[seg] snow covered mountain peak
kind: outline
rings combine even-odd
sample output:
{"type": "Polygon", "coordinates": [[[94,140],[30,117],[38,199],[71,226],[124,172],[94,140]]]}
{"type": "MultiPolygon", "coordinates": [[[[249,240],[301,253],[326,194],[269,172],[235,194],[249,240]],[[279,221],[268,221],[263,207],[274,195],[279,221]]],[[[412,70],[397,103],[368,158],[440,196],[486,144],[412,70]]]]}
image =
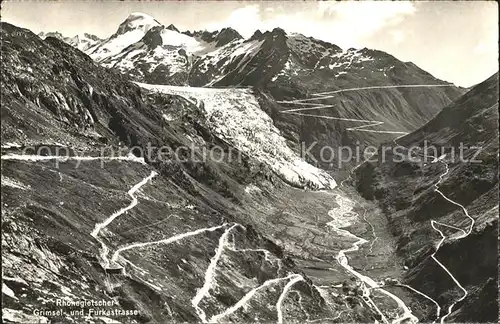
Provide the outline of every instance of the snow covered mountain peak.
{"type": "Polygon", "coordinates": [[[86,51],[95,61],[100,62],[112,56],[116,55],[129,46],[141,40],[151,28],[164,26],[151,16],[143,13],[136,12],[131,14],[121,23],[116,32],[103,42],[91,48],[86,51]]]}
{"type": "Polygon", "coordinates": [[[187,82],[189,67],[195,57],[211,51],[215,48],[215,41],[208,42],[196,37],[180,32],[172,25],[167,27],[160,25],[149,28],[141,38],[134,42],[129,42],[132,38],[126,36],[139,37],[143,32],[139,30],[132,30],[125,34],[110,38],[98,48],[89,55],[106,67],[115,68],[136,78],[151,83],[164,83],[166,79],[175,84],[183,84],[187,82]]]}
{"type": "Polygon", "coordinates": [[[343,49],[334,44],[298,33],[288,33],[280,28],[262,31],[258,30],[249,38],[245,39],[233,28],[225,28],[219,31],[181,31],[172,24],[163,24],[147,14],[135,12],[131,14],[122,22],[117,31],[107,39],[85,50],[90,57],[104,66],[117,69],[138,81],[154,84],[205,86],[265,85],[271,82],[287,87],[296,82],[298,76],[304,77],[305,87],[309,89],[311,80],[326,80],[314,85],[315,88],[335,83],[340,79],[345,81],[381,79],[386,80],[389,76],[388,71],[394,69],[398,73],[412,67],[406,65],[384,52],[368,49],[343,49]],[[349,76],[354,73],[356,77],[349,76]]]}
{"type": "Polygon", "coordinates": [[[133,30],[139,30],[145,33],[150,29],[155,26],[159,26],[163,25],[156,20],[156,19],[151,16],[144,13],[134,12],[129,15],[120,25],[116,33],[117,34],[123,34],[133,30]]]}

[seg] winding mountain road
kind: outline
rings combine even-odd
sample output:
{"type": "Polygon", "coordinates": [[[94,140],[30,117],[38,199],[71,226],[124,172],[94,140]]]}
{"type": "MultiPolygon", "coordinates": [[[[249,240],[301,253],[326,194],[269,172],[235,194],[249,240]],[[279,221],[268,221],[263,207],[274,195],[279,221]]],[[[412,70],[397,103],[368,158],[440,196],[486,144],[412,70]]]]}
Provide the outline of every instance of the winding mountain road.
{"type": "Polygon", "coordinates": [[[188,232],[179,234],[168,238],[154,241],[140,242],[129,244],[119,248],[112,254],[111,262],[116,262],[121,257],[120,253],[128,250],[150,246],[155,245],[165,244],[169,244],[183,239],[189,237],[201,234],[202,233],[215,231],[227,227],[227,224],[222,224],[224,225],[215,226],[207,228],[203,228],[188,232]]]}
{"type": "MultiPolygon", "coordinates": [[[[134,208],[138,203],[137,192],[158,174],[152,170],[149,175],[133,186],[127,193],[131,198],[130,204],[116,211],[103,221],[96,224],[90,235],[96,239],[101,246],[98,253],[101,260],[102,267],[106,270],[114,266],[125,269],[118,264],[121,260],[143,274],[147,274],[147,271],[137,266],[121,255],[122,252],[155,245],[168,244],[193,236],[226,228],[220,239],[214,255],[211,259],[208,267],[205,272],[203,286],[199,288],[191,303],[201,321],[205,323],[216,323],[247,304],[258,291],[283,281],[288,281],[275,304],[279,324],[283,322],[283,312],[282,307],[287,296],[294,284],[305,279],[299,274],[289,274],[285,277],[281,277],[268,280],[248,292],[242,299],[219,315],[214,315],[208,322],[206,314],[199,304],[208,294],[215,284],[215,272],[219,261],[225,249],[237,252],[258,252],[264,254],[265,260],[273,264],[277,261],[278,273],[281,268],[280,259],[272,260],[272,253],[262,248],[254,249],[236,249],[234,242],[234,237],[231,243],[228,238],[234,228],[238,227],[245,229],[242,225],[234,223],[231,227],[227,224],[199,229],[175,235],[171,237],[155,241],[139,242],[128,244],[116,249],[109,259],[110,250],[107,244],[101,237],[102,231],[117,218],[134,208]]],[[[145,164],[144,159],[133,156],[105,157],[75,156],[51,156],[20,154],[6,154],[1,156],[1,160],[13,160],[33,162],[41,162],[53,160],[65,162],[71,160],[80,161],[109,160],[130,161],[145,164]]],[[[141,281],[155,289],[161,290],[161,288],[141,279],[141,281]]]]}
{"type": "Polygon", "coordinates": [[[198,290],[196,296],[192,299],[191,303],[196,312],[203,323],[208,323],[205,311],[199,306],[200,302],[205,296],[209,294],[209,290],[212,288],[216,270],[218,262],[222,255],[224,247],[229,243],[227,238],[233,228],[238,227],[245,228],[239,224],[234,224],[223,233],[220,237],[218,246],[215,251],[215,255],[213,256],[207,269],[205,273],[205,278],[203,286],[198,290]]]}
{"type": "Polygon", "coordinates": [[[277,103],[284,104],[288,104],[306,106],[313,106],[311,107],[288,109],[280,111],[280,113],[290,114],[308,117],[314,117],[332,120],[337,120],[341,121],[367,123],[368,124],[359,126],[346,128],[347,131],[356,131],[376,133],[399,134],[407,135],[407,132],[396,131],[378,130],[367,129],[365,128],[384,125],[383,121],[358,119],[352,118],[344,118],[328,116],[324,116],[305,113],[302,112],[305,111],[334,108],[336,105],[332,105],[317,103],[312,103],[311,101],[321,100],[338,97],[336,94],[346,92],[365,90],[402,88],[418,88],[441,87],[454,87],[454,85],[448,85],[438,84],[434,85],[417,84],[413,85],[398,85],[374,86],[350,88],[312,94],[313,98],[307,98],[301,99],[276,101],[277,103]]]}
{"type": "MultiPolygon", "coordinates": [[[[313,98],[309,98],[285,101],[277,101],[277,103],[299,105],[308,107],[289,109],[280,112],[283,113],[334,120],[365,123],[368,124],[355,127],[350,127],[345,130],[352,131],[360,131],[378,133],[400,134],[394,141],[407,134],[407,132],[365,129],[374,126],[380,126],[385,123],[381,121],[325,116],[303,113],[305,111],[334,108],[336,106],[332,105],[310,102],[313,101],[322,100],[336,97],[338,93],[353,91],[376,89],[411,88],[445,87],[454,85],[392,85],[390,86],[377,86],[352,88],[312,94],[313,98]]],[[[369,287],[364,286],[363,292],[369,303],[375,311],[381,315],[384,322],[388,322],[387,318],[381,312],[370,297],[370,289],[378,289],[382,293],[394,300],[403,311],[403,315],[393,321],[393,323],[399,323],[405,320],[408,320],[413,323],[419,322],[417,318],[413,315],[411,311],[401,299],[393,294],[383,289],[372,279],[357,272],[349,265],[348,260],[345,254],[359,250],[359,246],[368,242],[364,239],[356,236],[348,231],[337,226],[332,226],[333,221],[328,224],[338,233],[345,236],[357,239],[351,248],[340,251],[337,256],[338,263],[369,287]]],[[[435,300],[423,293],[407,285],[408,288],[432,301],[437,307],[438,319],[441,310],[440,306],[435,300]]],[[[349,177],[341,182],[341,187],[350,178],[353,172],[373,156],[376,152],[355,167],[349,172],[349,177]]],[[[353,206],[348,204],[348,207],[342,206],[342,201],[339,208],[341,216],[351,211],[353,206]]],[[[374,237],[370,247],[370,252],[373,248],[373,245],[377,238],[372,224],[368,222],[372,229],[374,237]]],[[[362,217],[366,221],[366,213],[362,217]]],[[[335,208],[328,213],[334,212],[335,208]]],[[[337,198],[342,197],[337,194],[337,198]]]]}
{"type": "MultiPolygon", "coordinates": [[[[439,175],[439,179],[434,185],[434,191],[438,193],[443,198],[450,203],[458,207],[462,210],[466,217],[470,219],[471,223],[467,231],[455,226],[439,222],[433,219],[430,222],[432,228],[440,234],[441,238],[435,248],[435,251],[431,254],[431,258],[443,269],[463,293],[461,297],[449,305],[447,314],[441,317],[441,308],[435,300],[428,296],[420,292],[419,293],[428,299],[434,302],[434,304],[438,305],[438,319],[440,318],[440,323],[444,324],[445,319],[451,314],[455,305],[465,299],[468,295],[468,291],[463,286],[455,277],[446,266],[439,261],[436,256],[436,255],[448,237],[437,227],[441,226],[453,229],[460,233],[458,236],[454,237],[457,241],[470,235],[473,229],[476,220],[470,216],[466,208],[462,205],[446,196],[440,189],[439,185],[444,181],[445,177],[449,172],[449,165],[444,160],[445,156],[438,158],[435,157],[431,163],[439,162],[445,166],[445,171],[439,175]]],[[[422,154],[416,153],[424,159],[426,158],[422,154]]],[[[394,143],[399,145],[395,138],[394,143]]]]}
{"type": "MultiPolygon", "coordinates": [[[[306,107],[284,110],[280,112],[283,113],[334,120],[348,121],[352,122],[369,123],[365,125],[347,128],[348,131],[361,131],[379,133],[385,133],[402,134],[394,140],[394,144],[399,144],[395,141],[408,133],[401,132],[365,129],[369,127],[383,125],[382,121],[345,118],[318,115],[303,113],[305,111],[334,108],[336,106],[332,105],[310,102],[313,101],[334,98],[336,94],[343,92],[376,89],[403,88],[434,87],[445,87],[454,85],[397,85],[395,86],[380,86],[352,88],[312,94],[313,98],[309,98],[285,101],[277,101],[278,103],[300,105],[310,107],[306,107]]],[[[467,291],[453,275],[435,256],[447,238],[438,227],[442,226],[454,229],[462,233],[455,237],[455,239],[461,239],[467,237],[472,231],[475,221],[468,213],[467,208],[446,196],[439,188],[439,184],[443,182],[444,177],[449,173],[449,165],[441,160],[435,159],[435,162],[440,162],[444,164],[446,169],[439,177],[438,182],[434,184],[435,188],[435,192],[439,193],[442,197],[450,203],[460,207],[465,215],[471,220],[471,224],[467,231],[452,225],[441,223],[435,220],[431,220],[431,227],[440,234],[441,238],[436,247],[435,251],[431,256],[436,263],[443,269],[463,292],[462,296],[448,307],[448,313],[440,318],[441,314],[441,306],[434,299],[423,293],[407,285],[401,285],[424,297],[434,303],[437,309],[437,319],[443,324],[445,320],[452,312],[455,305],[465,299],[469,295],[467,291]]],[[[337,232],[346,236],[358,239],[351,248],[340,251],[337,257],[338,262],[347,270],[357,277],[363,282],[372,288],[380,288],[373,280],[358,273],[349,266],[345,253],[359,250],[359,246],[367,242],[365,239],[360,238],[345,230],[335,227],[334,228],[337,232]]],[[[409,319],[412,321],[419,321],[411,313],[404,303],[391,293],[385,292],[385,294],[394,299],[404,311],[403,316],[395,321],[399,322],[405,319],[409,319]]],[[[364,161],[351,170],[349,177],[341,182],[341,187],[351,176],[353,171],[362,165],[364,161]]]]}
{"type": "Polygon", "coordinates": [[[437,228],[436,225],[440,225],[458,230],[458,231],[462,233],[455,237],[456,240],[459,240],[468,236],[471,234],[475,221],[469,214],[466,208],[462,205],[454,201],[445,195],[439,188],[439,184],[443,182],[445,177],[449,172],[449,167],[447,163],[440,159],[439,162],[445,165],[445,170],[439,177],[439,181],[434,184],[435,192],[439,193],[445,200],[461,208],[463,212],[471,221],[470,225],[467,231],[461,229],[454,226],[441,223],[431,219],[431,225],[433,229],[437,231],[440,235],[441,239],[437,245],[435,251],[431,256],[436,263],[446,272],[463,293],[463,295],[448,307],[448,313],[441,317],[441,323],[443,324],[446,318],[452,313],[454,306],[458,303],[462,301],[468,296],[468,292],[449,270],[437,259],[436,255],[447,238],[442,231],[437,228]]]}
{"type": "Polygon", "coordinates": [[[115,160],[120,161],[127,161],[139,163],[145,165],[146,163],[143,157],[138,157],[132,154],[125,156],[96,156],[98,157],[90,156],[77,156],[79,155],[71,156],[42,155],[20,154],[5,154],[1,156],[1,160],[8,160],[29,161],[33,162],[44,161],[48,161],[53,160],[65,162],[70,161],[93,161],[97,160],[102,161],[111,161],[115,160]]]}
{"type": "MultiPolygon", "coordinates": [[[[269,251],[262,249],[247,249],[237,250],[234,245],[229,242],[228,238],[234,228],[239,227],[245,229],[241,224],[234,224],[228,228],[228,224],[200,229],[175,235],[169,238],[155,241],[134,243],[118,248],[109,260],[109,249],[100,234],[115,219],[135,207],[139,203],[135,194],[143,186],[158,174],[151,170],[151,174],[135,185],[127,193],[132,199],[131,203],[125,207],[115,212],[102,222],[96,224],[94,229],[90,234],[102,245],[99,252],[104,270],[123,259],[127,262],[119,253],[133,249],[161,244],[167,244],[208,231],[213,231],[226,228],[220,239],[214,255],[211,259],[208,267],[205,272],[203,285],[198,290],[191,303],[201,321],[205,323],[217,322],[221,320],[247,304],[257,292],[282,281],[288,280],[281,293],[275,306],[277,312],[278,324],[283,322],[283,305],[294,284],[305,279],[301,275],[291,273],[284,277],[271,279],[252,289],[236,303],[223,312],[208,319],[206,313],[200,306],[200,302],[208,295],[215,284],[215,274],[218,263],[225,249],[236,251],[258,251],[264,253],[266,260],[271,262],[269,251]]],[[[338,223],[338,219],[343,219],[346,214],[354,214],[352,201],[337,194],[336,199],[339,205],[328,213],[333,219],[328,224],[334,231],[343,236],[357,240],[350,247],[339,251],[336,257],[337,262],[346,270],[362,282],[363,295],[385,322],[389,321],[372,300],[370,291],[376,289],[396,302],[399,308],[403,310],[403,314],[391,321],[398,323],[405,321],[415,323],[419,321],[400,298],[382,288],[375,280],[356,271],[350,265],[346,254],[358,251],[360,246],[369,242],[342,228],[348,227],[350,223],[338,223]]],[[[292,109],[281,111],[285,113],[329,119],[367,123],[367,125],[347,128],[348,131],[359,131],[381,133],[406,134],[406,132],[375,130],[365,128],[382,125],[382,121],[342,118],[305,114],[301,111],[332,108],[334,105],[315,104],[306,101],[320,100],[334,97],[336,93],[369,89],[451,86],[452,85],[405,85],[403,86],[389,86],[354,88],[314,94],[315,98],[287,101],[278,101],[282,103],[306,105],[311,107],[292,109]]],[[[434,184],[435,190],[447,201],[461,208],[467,217],[472,220],[468,231],[432,220],[430,225],[440,234],[441,238],[432,257],[448,274],[463,292],[463,296],[449,306],[448,313],[441,318],[441,324],[451,314],[454,306],[467,297],[468,292],[451,273],[435,256],[444,242],[447,238],[438,227],[442,226],[454,229],[461,232],[455,239],[467,237],[472,231],[475,222],[464,206],[450,199],[440,191],[439,186],[449,171],[448,164],[441,162],[445,164],[446,170],[440,177],[438,182],[434,184]]],[[[144,159],[132,156],[124,157],[81,157],[77,156],[67,157],[9,154],[0,156],[2,160],[15,160],[36,161],[57,160],[62,161],[75,160],[79,161],[98,160],[120,160],[131,161],[145,164],[144,159]]],[[[440,306],[435,300],[411,287],[406,285],[401,285],[431,300],[437,307],[437,315],[440,316],[441,310],[440,306]]],[[[366,219],[364,214],[362,218],[370,224],[374,237],[370,250],[377,238],[373,226],[366,219]]]]}
{"type": "Polygon", "coordinates": [[[132,199],[131,203],[127,206],[115,212],[102,222],[95,225],[94,229],[91,233],[91,236],[95,238],[101,245],[100,254],[101,259],[103,263],[102,265],[104,269],[108,269],[110,266],[110,260],[108,259],[109,249],[103,239],[99,236],[100,232],[106,228],[112,221],[129,210],[135,207],[138,203],[137,197],[135,195],[136,191],[137,191],[150,180],[158,174],[154,171],[151,171],[150,175],[142,180],[131,188],[128,192],[128,194],[132,199]]]}

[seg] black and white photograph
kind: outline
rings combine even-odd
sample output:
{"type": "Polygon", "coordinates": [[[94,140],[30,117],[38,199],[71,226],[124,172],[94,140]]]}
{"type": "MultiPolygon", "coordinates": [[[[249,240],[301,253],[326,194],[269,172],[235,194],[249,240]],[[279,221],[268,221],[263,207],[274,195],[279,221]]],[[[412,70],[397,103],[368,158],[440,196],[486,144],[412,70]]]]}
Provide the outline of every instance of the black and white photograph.
{"type": "Polygon", "coordinates": [[[398,324],[499,323],[499,232],[499,157],[498,2],[489,1],[189,1],[5,0],[0,3],[1,77],[1,225],[2,323],[93,323],[97,324],[232,323],[359,323],[398,324]]]}

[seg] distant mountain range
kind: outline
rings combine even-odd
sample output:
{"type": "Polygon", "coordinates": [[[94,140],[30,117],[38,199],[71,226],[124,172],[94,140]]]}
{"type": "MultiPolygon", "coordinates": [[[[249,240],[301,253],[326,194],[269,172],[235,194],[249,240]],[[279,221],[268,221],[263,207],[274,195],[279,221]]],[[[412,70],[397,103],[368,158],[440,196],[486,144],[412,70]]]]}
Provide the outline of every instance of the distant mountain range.
{"type": "MultiPolygon", "coordinates": [[[[140,13],[132,13],[118,28],[114,34],[86,49],[87,54],[105,67],[113,68],[128,76],[133,80],[151,84],[200,86],[207,87],[256,87],[268,100],[261,101],[261,106],[271,116],[290,144],[298,149],[300,142],[331,146],[352,145],[358,141],[362,144],[378,144],[393,137],[392,132],[408,132],[413,131],[437,114],[439,110],[463,94],[465,90],[436,78],[410,62],[403,62],[384,52],[365,48],[344,50],[333,44],[299,34],[289,34],[278,28],[263,33],[257,30],[249,39],[243,39],[235,30],[228,28],[218,31],[181,32],[173,25],[165,26],[151,16],[140,13]],[[319,118],[282,113],[285,109],[310,108],[310,103],[300,104],[276,104],[276,100],[293,100],[310,98],[311,94],[346,89],[368,87],[368,89],[334,95],[313,102],[332,105],[330,109],[308,110],[308,114],[326,116],[319,118]],[[369,89],[374,86],[421,85],[440,85],[434,88],[397,89],[369,89]],[[355,126],[366,125],[365,120],[373,120],[384,126],[367,127],[362,131],[349,131],[355,126]]],[[[321,167],[328,168],[337,165],[339,157],[333,157],[331,163],[322,163],[321,167]]],[[[320,152],[314,148],[311,153],[318,158],[320,152]]],[[[68,39],[62,39],[74,46],[68,39]]]]}
{"type": "Polygon", "coordinates": [[[42,32],[37,35],[43,39],[50,37],[54,37],[59,39],[69,44],[70,45],[75,47],[82,51],[85,51],[93,47],[98,44],[100,44],[103,40],[94,35],[88,33],[84,33],[81,35],[77,35],[73,37],[64,37],[61,33],[57,32],[48,32],[46,33],[42,32]]]}

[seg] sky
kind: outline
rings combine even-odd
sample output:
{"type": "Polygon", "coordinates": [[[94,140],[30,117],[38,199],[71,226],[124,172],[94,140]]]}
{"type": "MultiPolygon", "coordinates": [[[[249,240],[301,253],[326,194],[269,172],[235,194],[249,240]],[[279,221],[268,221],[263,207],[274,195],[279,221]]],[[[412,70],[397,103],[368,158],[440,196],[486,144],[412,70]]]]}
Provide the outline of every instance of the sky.
{"type": "Polygon", "coordinates": [[[151,15],[164,25],[174,24],[179,30],[214,30],[226,27],[232,27],[245,37],[250,37],[258,28],[262,31],[281,26],[285,31],[299,33],[333,43],[345,49],[352,47],[359,48],[367,47],[387,52],[404,61],[411,61],[438,78],[466,87],[479,83],[498,71],[498,4],[494,1],[463,1],[459,2],[439,1],[420,1],[412,2],[400,1],[320,2],[304,1],[298,2],[262,1],[109,1],[74,1],[13,0],[2,1],[1,20],[29,29],[36,33],[52,31],[58,31],[67,37],[86,32],[105,38],[114,33],[120,24],[131,12],[141,12],[151,15]]]}

